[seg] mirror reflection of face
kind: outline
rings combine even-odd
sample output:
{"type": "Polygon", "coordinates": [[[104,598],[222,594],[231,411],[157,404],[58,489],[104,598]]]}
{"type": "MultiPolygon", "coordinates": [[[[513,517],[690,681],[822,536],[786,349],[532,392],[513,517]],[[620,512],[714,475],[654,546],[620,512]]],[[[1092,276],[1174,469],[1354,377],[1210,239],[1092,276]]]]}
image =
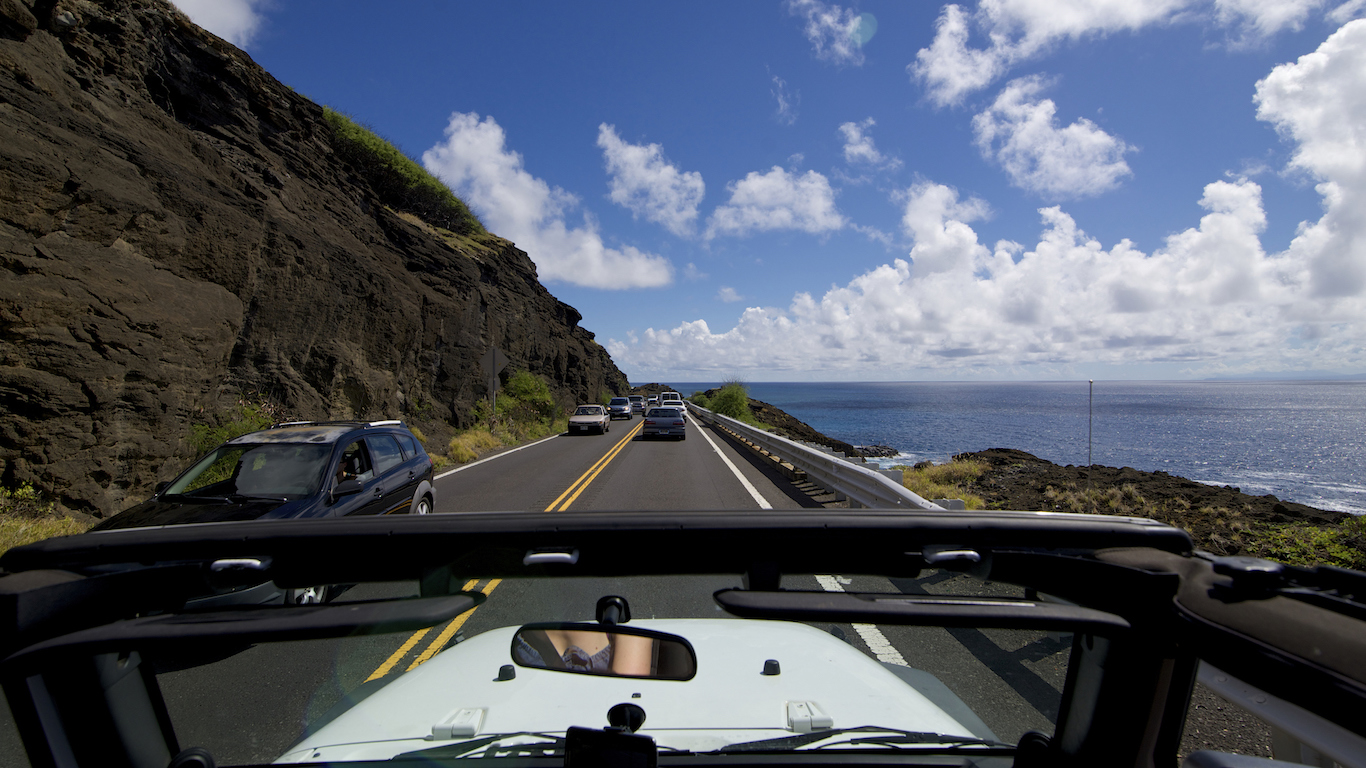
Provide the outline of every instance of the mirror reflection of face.
{"type": "Polygon", "coordinates": [[[690,679],[695,673],[695,660],[685,641],[607,631],[588,625],[581,627],[569,626],[554,628],[524,628],[517,633],[513,645],[513,657],[517,664],[525,667],[600,675],[670,679],[690,679]]]}

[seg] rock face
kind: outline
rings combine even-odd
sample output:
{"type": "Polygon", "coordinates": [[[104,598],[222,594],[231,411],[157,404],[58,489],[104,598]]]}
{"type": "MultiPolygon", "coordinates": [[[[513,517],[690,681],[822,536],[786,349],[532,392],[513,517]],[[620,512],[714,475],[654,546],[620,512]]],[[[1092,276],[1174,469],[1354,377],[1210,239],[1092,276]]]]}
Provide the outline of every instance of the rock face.
{"type": "Polygon", "coordinates": [[[380,204],[372,187],[335,150],[321,108],[276,81],[241,51],[195,26],[162,0],[3,0],[0,4],[0,485],[34,482],[70,509],[103,516],[123,509],[184,465],[187,426],[250,394],[281,405],[292,418],[404,418],[439,432],[468,424],[473,404],[487,395],[478,360],[492,344],[504,349],[512,365],[544,376],[566,402],[626,391],[628,382],[590,332],[577,326],[582,316],[541,287],[528,255],[494,235],[447,233],[380,204]]]}

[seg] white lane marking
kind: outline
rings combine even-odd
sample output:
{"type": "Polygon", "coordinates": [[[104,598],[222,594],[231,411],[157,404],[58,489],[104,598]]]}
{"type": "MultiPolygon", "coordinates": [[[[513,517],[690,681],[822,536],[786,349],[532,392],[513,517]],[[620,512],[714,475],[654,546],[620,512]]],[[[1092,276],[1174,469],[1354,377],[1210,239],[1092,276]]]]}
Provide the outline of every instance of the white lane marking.
{"type": "Polygon", "coordinates": [[[708,434],[706,430],[701,429],[699,425],[696,431],[704,437],[725,464],[739,480],[761,509],[772,509],[771,505],[757,490],[720,449],[708,434]]]}
{"type": "MultiPolygon", "coordinates": [[[[875,625],[854,623],[852,625],[879,661],[901,666],[909,667],[909,665],[897,649],[892,645],[875,625]]],[[[824,575],[815,575],[817,581],[825,591],[836,592],[845,592],[842,583],[849,583],[849,580],[838,576],[824,575]]]]}
{"type": "Polygon", "coordinates": [[[559,434],[555,434],[537,441],[508,450],[446,471],[435,476],[433,480],[440,479],[450,475],[473,467],[486,462],[491,461],[534,446],[560,436],[559,434]]]}

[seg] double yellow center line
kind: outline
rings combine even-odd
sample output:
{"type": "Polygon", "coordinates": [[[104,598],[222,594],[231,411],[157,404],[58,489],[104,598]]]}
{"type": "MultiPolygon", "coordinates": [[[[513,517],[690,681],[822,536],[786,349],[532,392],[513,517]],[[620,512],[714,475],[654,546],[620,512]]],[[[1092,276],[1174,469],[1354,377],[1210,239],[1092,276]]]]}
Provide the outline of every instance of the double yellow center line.
{"type": "MultiPolygon", "coordinates": [[[[545,511],[565,511],[643,427],[643,421],[638,424],[548,506],[545,511]]],[[[444,647],[474,612],[473,608],[451,620],[405,670],[410,671],[427,661],[444,647]]],[[[427,635],[433,628],[429,627],[415,632],[381,665],[364,682],[368,682],[387,676],[427,635]]],[[[501,579],[492,579],[480,590],[487,596],[501,583],[501,579]]],[[[479,583],[478,579],[469,581],[463,586],[462,591],[470,591],[479,583]]]]}
{"type": "Polygon", "coordinates": [[[643,420],[630,431],[610,450],[572,484],[543,511],[565,511],[579,496],[583,491],[622,450],[643,427],[643,420]]]}

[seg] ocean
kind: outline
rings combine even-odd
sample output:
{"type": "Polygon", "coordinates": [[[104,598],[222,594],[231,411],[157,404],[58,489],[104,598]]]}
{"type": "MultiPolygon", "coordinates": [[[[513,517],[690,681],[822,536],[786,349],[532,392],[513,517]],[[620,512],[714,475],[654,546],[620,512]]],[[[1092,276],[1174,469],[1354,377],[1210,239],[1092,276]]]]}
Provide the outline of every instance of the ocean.
{"type": "MultiPolygon", "coordinates": [[[[1274,381],[1125,382],[1097,381],[1089,412],[1091,457],[1094,464],[1167,472],[1203,483],[1234,486],[1251,495],[1274,494],[1277,498],[1324,509],[1366,514],[1366,381],[1274,381]]],[[[958,382],[746,383],[751,397],[775,405],[831,437],[859,445],[887,445],[899,450],[898,463],[944,462],[956,453],[994,448],[1016,448],[1059,464],[1088,464],[1088,383],[1072,382],[970,383],[958,382]]],[[[665,382],[686,396],[719,383],[665,382]]]]}

